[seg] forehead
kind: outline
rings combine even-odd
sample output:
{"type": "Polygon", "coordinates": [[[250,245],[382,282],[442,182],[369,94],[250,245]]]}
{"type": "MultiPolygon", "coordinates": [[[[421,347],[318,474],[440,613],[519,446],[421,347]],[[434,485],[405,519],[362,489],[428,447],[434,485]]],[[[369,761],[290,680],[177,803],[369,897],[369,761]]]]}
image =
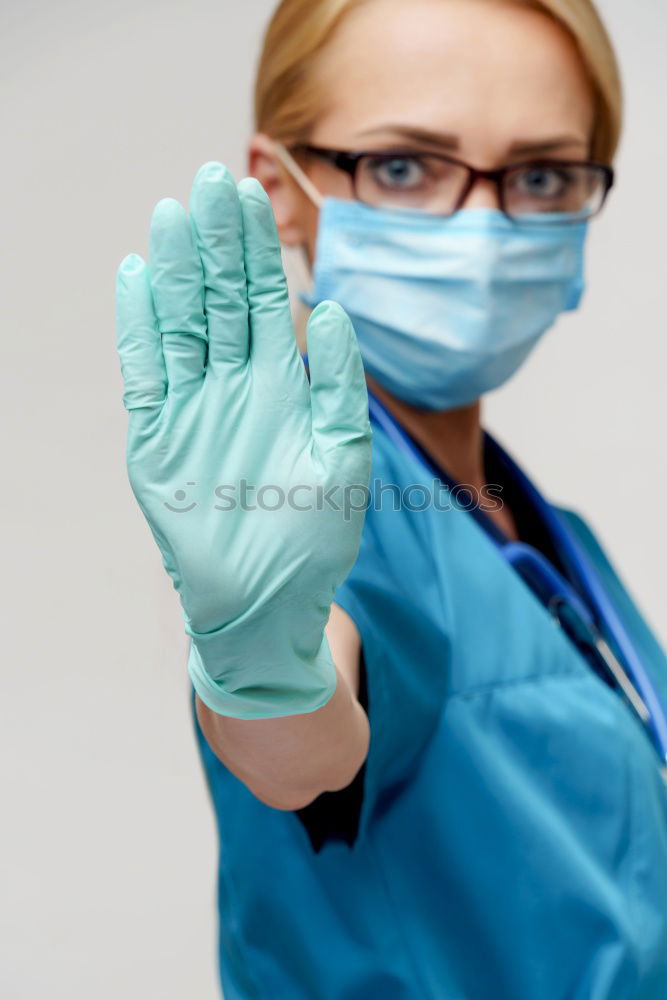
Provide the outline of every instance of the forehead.
{"type": "Polygon", "coordinates": [[[316,132],[345,132],[351,136],[391,121],[470,136],[476,132],[516,133],[529,138],[533,133],[558,134],[578,129],[586,136],[591,126],[593,101],[587,77],[575,45],[563,29],[539,11],[501,0],[370,0],[346,16],[323,54],[319,67],[320,81],[328,98],[316,132]]]}

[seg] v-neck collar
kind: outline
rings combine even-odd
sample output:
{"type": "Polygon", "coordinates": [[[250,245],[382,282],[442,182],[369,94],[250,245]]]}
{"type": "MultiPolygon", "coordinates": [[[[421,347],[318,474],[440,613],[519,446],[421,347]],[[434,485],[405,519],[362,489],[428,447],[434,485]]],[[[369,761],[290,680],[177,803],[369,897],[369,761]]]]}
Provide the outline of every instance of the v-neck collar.
{"type": "MultiPolygon", "coordinates": [[[[517,526],[520,541],[540,551],[564,577],[569,578],[567,570],[559,555],[553,535],[537,504],[523,489],[513,470],[513,464],[503,449],[487,430],[483,430],[484,470],[487,483],[501,488],[500,500],[508,504],[517,526]]],[[[459,497],[465,489],[448,471],[437,463],[402,425],[390,415],[390,419],[396,425],[401,436],[406,438],[425,466],[438,479],[451,490],[455,491],[459,497]]],[[[501,547],[512,541],[479,505],[472,503],[464,508],[497,546],[501,547]]]]}

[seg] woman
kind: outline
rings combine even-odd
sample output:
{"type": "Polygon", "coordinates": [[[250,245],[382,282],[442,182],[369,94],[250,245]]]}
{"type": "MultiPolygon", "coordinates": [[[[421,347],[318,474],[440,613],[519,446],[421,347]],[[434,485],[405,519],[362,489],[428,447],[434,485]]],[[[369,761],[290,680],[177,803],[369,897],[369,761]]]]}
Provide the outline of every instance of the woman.
{"type": "Polygon", "coordinates": [[[610,42],[589,0],[284,0],[269,26],[259,67],[249,177],[237,186],[221,163],[205,164],[195,179],[188,213],[174,200],[159,201],[151,223],[150,264],[131,254],[118,271],[118,332],[129,424],[128,475],[183,605],[199,743],[220,830],[220,969],[225,998],[539,1000],[667,997],[667,793],[662,776],[667,661],[593,536],[579,516],[550,506],[481,425],[480,396],[509,379],[559,314],[580,302],[585,232],[608,196],[620,124],[620,89],[610,42]],[[296,348],[278,240],[304,249],[313,275],[307,340],[309,377],[296,348]]]}

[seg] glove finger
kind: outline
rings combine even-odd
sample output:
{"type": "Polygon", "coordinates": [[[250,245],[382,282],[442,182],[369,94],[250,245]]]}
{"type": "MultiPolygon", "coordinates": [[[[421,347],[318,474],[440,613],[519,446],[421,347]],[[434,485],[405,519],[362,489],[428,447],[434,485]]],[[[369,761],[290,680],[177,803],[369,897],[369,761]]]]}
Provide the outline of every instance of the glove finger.
{"type": "Polygon", "coordinates": [[[163,405],[166,394],[167,379],[162,350],[160,335],[154,310],[147,266],[138,254],[129,254],[119,265],[116,280],[116,336],[121,370],[124,382],[123,404],[128,411],[159,408],[163,405]]]}
{"type": "Polygon", "coordinates": [[[318,305],[311,315],[307,329],[307,340],[311,388],[312,429],[316,451],[325,467],[347,476],[354,475],[362,485],[367,484],[370,465],[370,443],[371,435],[368,411],[368,399],[362,362],[351,322],[342,308],[333,301],[324,301],[318,305]]]}
{"type": "Polygon", "coordinates": [[[205,286],[204,303],[208,327],[209,345],[208,364],[214,374],[220,374],[225,367],[245,365],[248,359],[249,342],[248,309],[244,264],[241,208],[234,179],[223,164],[211,160],[200,168],[193,183],[190,200],[190,211],[193,236],[203,267],[205,286]]]}
{"type": "Polygon", "coordinates": [[[278,394],[295,393],[305,401],[308,397],[308,382],[298,350],[293,324],[287,284],[282,263],[280,242],[270,201],[262,186],[255,178],[249,177],[239,182],[238,191],[242,212],[244,247],[244,255],[251,337],[250,348],[253,367],[266,372],[270,375],[272,385],[278,394]]]}
{"type": "Polygon", "coordinates": [[[162,335],[162,348],[170,393],[181,393],[200,385],[204,376],[207,346],[207,331],[204,310],[202,265],[192,239],[189,220],[183,207],[176,199],[166,198],[157,203],[153,213],[150,229],[150,279],[159,329],[162,335]]]}

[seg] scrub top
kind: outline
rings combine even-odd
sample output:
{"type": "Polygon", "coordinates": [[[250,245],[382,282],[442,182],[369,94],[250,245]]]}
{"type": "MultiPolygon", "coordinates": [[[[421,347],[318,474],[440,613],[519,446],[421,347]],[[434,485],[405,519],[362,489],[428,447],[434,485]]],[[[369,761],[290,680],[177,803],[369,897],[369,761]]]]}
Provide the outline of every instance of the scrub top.
{"type": "MultiPolygon", "coordinates": [[[[370,720],[370,748],[362,769],[347,789],[322,795],[303,810],[281,811],[265,805],[213,755],[195,719],[196,734],[219,829],[219,968],[225,1000],[611,1000],[664,1000],[667,996],[667,790],[648,734],[620,698],[593,670],[501,554],[476,516],[453,503],[419,505],[417,485],[434,488],[423,465],[375,428],[373,444],[372,501],[367,512],[358,560],[334,599],[353,619],[363,640],[360,697],[370,720]],[[394,503],[396,491],[417,501],[394,503]]],[[[563,513],[594,564],[662,699],[667,702],[667,659],[586,523],[572,511],[563,513]]],[[[502,484],[523,538],[558,562],[547,533],[507,480],[502,484]]]]}

